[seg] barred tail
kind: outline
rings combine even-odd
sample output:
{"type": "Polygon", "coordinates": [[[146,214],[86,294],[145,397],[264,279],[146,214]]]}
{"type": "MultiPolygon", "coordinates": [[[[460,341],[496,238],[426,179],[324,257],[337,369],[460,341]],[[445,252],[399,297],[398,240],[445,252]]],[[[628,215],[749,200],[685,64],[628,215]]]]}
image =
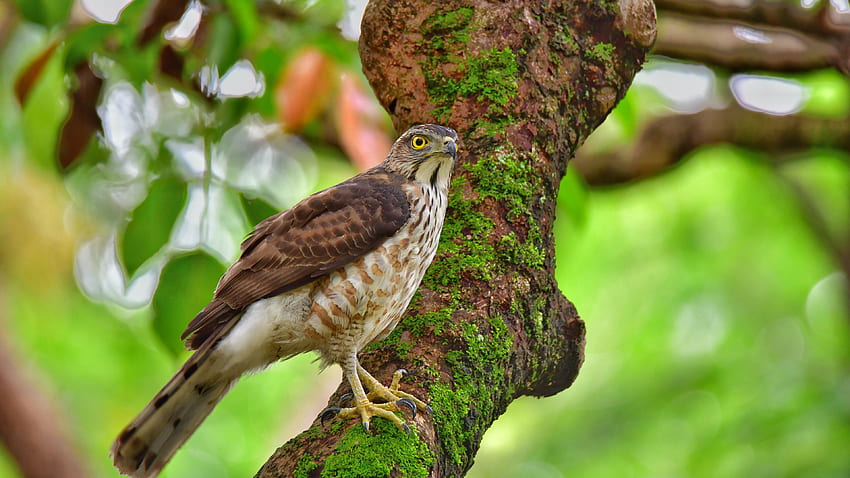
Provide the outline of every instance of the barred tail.
{"type": "Polygon", "coordinates": [[[207,360],[214,352],[208,348],[193,355],[141,412],[120,434],[110,449],[110,455],[119,471],[135,478],[147,478],[157,476],[181,445],[187,440],[223,397],[238,378],[224,377],[216,370],[215,360],[207,360]]]}

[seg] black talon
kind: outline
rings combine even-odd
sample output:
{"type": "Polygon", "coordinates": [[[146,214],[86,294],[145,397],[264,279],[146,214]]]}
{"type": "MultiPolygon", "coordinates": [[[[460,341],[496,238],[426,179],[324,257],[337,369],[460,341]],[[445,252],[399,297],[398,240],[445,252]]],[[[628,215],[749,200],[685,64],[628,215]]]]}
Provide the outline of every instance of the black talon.
{"type": "Polygon", "coordinates": [[[354,397],[353,393],[349,392],[341,396],[338,403],[342,404],[349,401],[354,397]]]}
{"type": "Polygon", "coordinates": [[[369,432],[370,430],[370,423],[367,421],[362,422],[362,423],[366,431],[369,432]]]}
{"type": "Polygon", "coordinates": [[[405,377],[410,374],[409,373],[406,369],[398,369],[397,372],[400,373],[401,373],[402,377],[405,377]]]}
{"type": "Polygon", "coordinates": [[[433,415],[433,412],[431,407],[430,406],[426,404],[426,411],[429,415],[433,415]]]}
{"type": "Polygon", "coordinates": [[[403,398],[396,401],[396,406],[400,408],[400,407],[404,406],[410,409],[414,419],[417,414],[417,408],[414,402],[407,398],[403,398]]]}
{"type": "Polygon", "coordinates": [[[403,423],[403,426],[404,430],[409,437],[410,434],[410,427],[405,423],[403,423]]]}
{"type": "Polygon", "coordinates": [[[326,419],[331,418],[337,415],[342,409],[338,407],[329,407],[322,412],[320,416],[320,422],[323,427],[326,419]]]}

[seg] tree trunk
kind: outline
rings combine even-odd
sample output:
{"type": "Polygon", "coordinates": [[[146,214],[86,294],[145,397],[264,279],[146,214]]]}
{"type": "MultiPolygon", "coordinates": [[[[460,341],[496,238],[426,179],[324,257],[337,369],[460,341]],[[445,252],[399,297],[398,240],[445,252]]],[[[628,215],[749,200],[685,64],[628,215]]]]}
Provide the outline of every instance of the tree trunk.
{"type": "Polygon", "coordinates": [[[22,476],[29,478],[80,478],[92,475],[80,460],[77,450],[61,414],[51,401],[26,373],[26,365],[18,357],[6,336],[2,299],[3,287],[0,279],[0,427],[0,444],[15,462],[22,476]]]}
{"type": "MultiPolygon", "coordinates": [[[[307,476],[462,476],[471,466],[483,434],[514,398],[524,395],[550,396],[571,385],[583,360],[584,326],[572,304],[561,294],[554,278],[554,243],[552,231],[559,182],[574,151],[623,96],[655,37],[654,8],[650,0],[538,2],[383,0],[370,2],[363,19],[360,49],[365,73],[399,131],[415,123],[432,122],[453,126],[461,135],[461,154],[453,180],[440,249],[401,325],[385,340],[360,356],[364,367],[385,383],[397,368],[410,371],[401,388],[424,399],[433,410],[408,420],[415,430],[408,436],[381,419],[374,420],[371,434],[357,423],[334,420],[323,427],[319,422],[277,450],[256,476],[260,477],[307,476]]],[[[329,402],[334,405],[349,388],[343,384],[329,402]]]]}

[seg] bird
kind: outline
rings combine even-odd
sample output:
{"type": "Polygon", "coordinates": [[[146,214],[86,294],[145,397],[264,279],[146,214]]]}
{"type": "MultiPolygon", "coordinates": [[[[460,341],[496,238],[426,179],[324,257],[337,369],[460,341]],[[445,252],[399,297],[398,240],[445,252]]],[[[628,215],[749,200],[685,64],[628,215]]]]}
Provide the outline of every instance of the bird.
{"type": "Polygon", "coordinates": [[[322,365],[339,364],[351,389],[353,404],[347,408],[329,408],[321,416],[336,415],[336,419],[357,419],[368,429],[372,417],[381,417],[408,431],[409,427],[393,412],[430,408],[422,401],[398,388],[403,371],[394,373],[390,386],[383,385],[359,364],[358,354],[363,348],[386,337],[399,322],[436,253],[446,213],[451,176],[458,153],[458,136],[454,129],[442,125],[426,124],[413,126],[397,138],[383,162],[343,182],[311,195],[292,207],[260,222],[241,244],[241,255],[220,278],[211,301],[191,320],[181,338],[194,353],[130,424],[122,430],[109,451],[118,472],[137,478],[156,477],[180,447],[187,440],[240,377],[301,353],[316,352],[322,365]]]}

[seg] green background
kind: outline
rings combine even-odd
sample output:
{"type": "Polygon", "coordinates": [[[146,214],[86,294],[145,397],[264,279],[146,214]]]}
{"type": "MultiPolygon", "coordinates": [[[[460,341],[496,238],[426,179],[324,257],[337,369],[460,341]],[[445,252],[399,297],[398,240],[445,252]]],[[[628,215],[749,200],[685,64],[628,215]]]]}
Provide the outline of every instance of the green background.
{"type": "MultiPolygon", "coordinates": [[[[723,145],[696,150],[684,163],[660,176],[616,188],[588,188],[574,170],[563,181],[555,230],[558,286],[576,305],[587,326],[586,361],[574,386],[554,398],[517,400],[486,434],[469,477],[850,477],[850,318],[841,297],[843,277],[809,224],[786,179],[805,185],[836,230],[848,231],[850,174],[846,152],[808,151],[779,169],[763,154],[723,145]]],[[[97,167],[80,167],[63,176],[53,162],[58,129],[68,110],[66,71],[75,52],[102,49],[109,38],[123,52],[112,74],[124,77],[140,91],[150,74],[152,53],[133,50],[132,35],[140,26],[147,3],[134,2],[117,26],[89,26],[66,36],[69,2],[19,2],[22,16],[0,49],[0,329],[34,383],[49,397],[67,421],[67,432],[96,477],[117,476],[106,455],[111,441],[187,357],[176,338],[192,315],[185,297],[207,300],[224,265],[206,250],[172,256],[152,306],[130,309],[85,298],[74,281],[74,249],[114,220],[79,194],[92,190],[97,167]],[[56,39],[61,40],[60,53],[49,61],[23,107],[14,99],[13,86],[21,71],[56,39]]],[[[163,472],[164,477],[251,476],[279,444],[308,426],[339,381],[339,369],[319,370],[312,357],[303,356],[241,381],[163,472]]],[[[211,42],[204,54],[223,68],[242,56],[249,56],[271,85],[296,48],[315,45],[339,65],[359,72],[356,44],[341,39],[332,28],[344,8],[341,2],[321,2],[316,6],[294,3],[303,15],[283,26],[263,21],[252,8],[234,8],[216,18],[217,32],[229,39],[211,42]]],[[[130,216],[121,237],[133,245],[121,259],[133,270],[165,244],[185,196],[185,184],[168,176],[167,155],[160,145],[148,149],[152,179],[144,202],[130,216]]],[[[663,111],[663,102],[652,88],[635,88],[598,134],[627,139],[646,119],[645,111],[663,111]]],[[[806,111],[835,117],[847,114],[847,84],[843,77],[824,72],[795,78],[811,89],[806,111]]],[[[191,132],[211,144],[248,113],[259,113],[274,122],[274,104],[269,90],[261,99],[216,102],[210,109],[216,125],[191,132]]],[[[323,142],[319,119],[303,133],[317,157],[311,191],[332,184],[356,172],[338,149],[323,142]]],[[[238,239],[273,206],[254,203],[238,189],[225,189],[243,204],[244,221],[228,233],[238,239]]],[[[17,477],[14,465],[0,448],[0,477],[17,477]]],[[[102,165],[102,151],[92,147],[81,162],[102,165]]]]}

